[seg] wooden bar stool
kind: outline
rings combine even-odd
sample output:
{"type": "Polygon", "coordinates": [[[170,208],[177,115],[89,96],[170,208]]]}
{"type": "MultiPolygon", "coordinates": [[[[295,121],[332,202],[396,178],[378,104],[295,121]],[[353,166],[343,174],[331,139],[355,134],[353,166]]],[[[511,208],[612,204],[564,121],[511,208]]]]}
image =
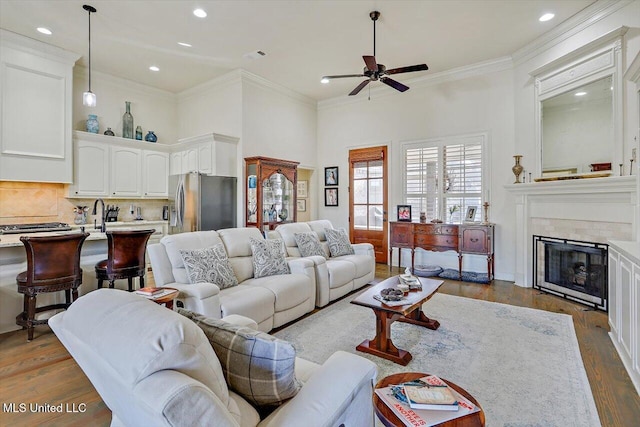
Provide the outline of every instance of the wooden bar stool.
{"type": "Polygon", "coordinates": [[[24,294],[24,310],[16,318],[16,323],[24,328],[27,328],[28,342],[33,339],[34,325],[47,324],[48,319],[35,320],[36,313],[52,310],[67,309],[78,297],[78,288],[82,282],[82,271],[80,267],[80,257],[82,245],[90,233],[71,233],[66,235],[41,237],[22,236],[20,239],[25,246],[27,257],[27,271],[20,273],[16,278],[19,293],[24,294]],[[41,293],[59,292],[65,290],[65,303],[52,304],[36,308],[36,296],[41,293]]]}
{"type": "Polygon", "coordinates": [[[146,265],[145,258],[146,246],[149,238],[156,230],[151,230],[113,231],[107,231],[106,233],[108,244],[108,259],[98,262],[95,266],[95,270],[98,281],[98,288],[102,288],[103,281],[108,279],[110,288],[114,288],[114,284],[115,280],[124,279],[128,279],[128,290],[133,292],[133,277],[140,277],[140,288],[144,287],[144,280],[146,265]]]}

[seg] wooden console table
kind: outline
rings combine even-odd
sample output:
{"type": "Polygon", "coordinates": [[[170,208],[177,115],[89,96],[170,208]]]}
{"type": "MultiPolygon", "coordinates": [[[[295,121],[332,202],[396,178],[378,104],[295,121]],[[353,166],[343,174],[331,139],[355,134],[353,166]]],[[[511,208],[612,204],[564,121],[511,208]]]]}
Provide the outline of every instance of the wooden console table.
{"type": "Polygon", "coordinates": [[[494,270],[494,224],[461,224],[394,222],[390,222],[390,242],[389,247],[390,267],[394,247],[399,249],[398,267],[401,267],[401,252],[403,248],[411,249],[411,266],[413,272],[415,255],[415,249],[418,248],[429,251],[454,251],[458,253],[458,260],[459,274],[461,279],[463,254],[479,254],[487,257],[487,268],[489,280],[493,280],[494,270]]]}

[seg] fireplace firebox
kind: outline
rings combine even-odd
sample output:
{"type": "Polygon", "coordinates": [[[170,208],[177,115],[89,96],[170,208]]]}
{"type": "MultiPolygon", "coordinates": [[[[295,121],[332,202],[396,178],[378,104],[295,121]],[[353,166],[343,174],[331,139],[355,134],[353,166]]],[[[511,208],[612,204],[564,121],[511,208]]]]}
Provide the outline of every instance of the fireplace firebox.
{"type": "Polygon", "coordinates": [[[534,235],[533,240],[533,283],[535,288],[585,304],[601,310],[607,311],[608,267],[608,245],[601,243],[556,238],[534,235]]]}

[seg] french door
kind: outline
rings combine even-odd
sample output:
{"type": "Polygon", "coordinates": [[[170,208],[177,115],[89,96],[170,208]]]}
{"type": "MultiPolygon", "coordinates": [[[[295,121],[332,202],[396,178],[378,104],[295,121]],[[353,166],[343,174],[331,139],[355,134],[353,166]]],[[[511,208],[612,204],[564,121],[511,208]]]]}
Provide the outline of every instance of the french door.
{"type": "Polygon", "coordinates": [[[387,192],[387,146],[380,146],[349,151],[350,175],[349,190],[349,217],[350,235],[352,243],[359,243],[366,242],[371,243],[374,247],[376,262],[387,264],[388,251],[387,192]]]}

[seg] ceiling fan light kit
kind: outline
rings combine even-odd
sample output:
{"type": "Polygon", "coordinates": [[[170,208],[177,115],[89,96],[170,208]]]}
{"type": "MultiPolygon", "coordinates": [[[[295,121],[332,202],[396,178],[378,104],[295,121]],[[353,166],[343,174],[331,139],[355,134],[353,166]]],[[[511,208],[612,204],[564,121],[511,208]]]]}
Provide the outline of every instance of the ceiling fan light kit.
{"type": "Polygon", "coordinates": [[[387,75],[428,70],[428,66],[424,64],[388,69],[382,64],[377,63],[375,56],[376,52],[376,22],[380,16],[380,12],[376,11],[372,11],[369,15],[373,23],[373,56],[363,56],[365,66],[362,74],[335,75],[323,76],[320,83],[329,83],[331,79],[358,77],[365,77],[368,79],[363,81],[353,90],[349,94],[349,97],[357,94],[372,81],[379,81],[401,92],[407,91],[409,87],[399,82],[388,77],[387,75]]]}

